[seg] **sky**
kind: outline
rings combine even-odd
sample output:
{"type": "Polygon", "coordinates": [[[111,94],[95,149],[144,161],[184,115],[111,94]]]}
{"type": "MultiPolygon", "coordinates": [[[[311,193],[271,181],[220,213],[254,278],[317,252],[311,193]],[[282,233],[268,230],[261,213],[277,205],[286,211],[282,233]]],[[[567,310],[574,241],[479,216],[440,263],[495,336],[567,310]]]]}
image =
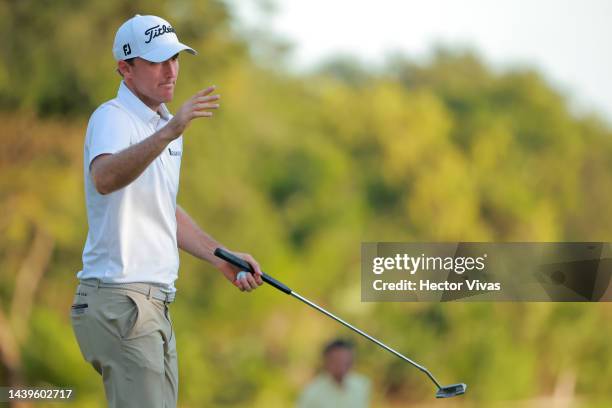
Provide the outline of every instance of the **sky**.
{"type": "Polygon", "coordinates": [[[241,25],[266,30],[292,43],[291,66],[299,70],[307,70],[325,58],[339,53],[351,55],[373,65],[383,64],[386,55],[399,51],[410,58],[426,61],[436,45],[473,49],[492,68],[501,70],[527,66],[540,71],[556,89],[569,96],[572,107],[579,112],[595,111],[612,124],[612,0],[374,0],[228,0],[241,25]]]}

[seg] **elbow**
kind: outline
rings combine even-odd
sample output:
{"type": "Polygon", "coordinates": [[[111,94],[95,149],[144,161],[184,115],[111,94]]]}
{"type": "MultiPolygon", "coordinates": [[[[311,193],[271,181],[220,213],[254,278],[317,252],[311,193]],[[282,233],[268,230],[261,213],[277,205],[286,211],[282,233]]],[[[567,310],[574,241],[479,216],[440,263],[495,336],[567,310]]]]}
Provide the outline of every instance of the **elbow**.
{"type": "Polygon", "coordinates": [[[90,164],[90,175],[92,183],[99,194],[104,195],[112,193],[117,188],[114,188],[114,173],[108,159],[107,154],[96,157],[90,164]]]}
{"type": "Polygon", "coordinates": [[[92,173],[92,178],[93,184],[97,192],[101,195],[106,195],[112,193],[113,191],[108,180],[108,177],[103,177],[95,172],[92,173]]]}
{"type": "Polygon", "coordinates": [[[101,187],[96,187],[96,191],[101,195],[106,195],[111,193],[112,191],[109,189],[108,189],[101,187]]]}

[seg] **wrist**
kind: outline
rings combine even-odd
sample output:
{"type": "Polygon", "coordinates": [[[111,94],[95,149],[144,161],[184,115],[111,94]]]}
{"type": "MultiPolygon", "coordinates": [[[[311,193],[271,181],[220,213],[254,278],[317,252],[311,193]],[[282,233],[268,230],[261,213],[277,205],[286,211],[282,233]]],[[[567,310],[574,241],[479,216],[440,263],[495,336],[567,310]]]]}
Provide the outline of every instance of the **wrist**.
{"type": "Polygon", "coordinates": [[[228,250],[226,248],[220,245],[217,245],[212,248],[210,262],[215,268],[220,269],[226,264],[228,264],[227,262],[220,258],[215,255],[214,252],[216,248],[220,248],[226,250],[228,250]]]}
{"type": "Polygon", "coordinates": [[[181,135],[182,131],[183,130],[179,129],[174,120],[171,120],[168,124],[158,131],[159,138],[167,143],[169,143],[177,138],[181,135]]]}

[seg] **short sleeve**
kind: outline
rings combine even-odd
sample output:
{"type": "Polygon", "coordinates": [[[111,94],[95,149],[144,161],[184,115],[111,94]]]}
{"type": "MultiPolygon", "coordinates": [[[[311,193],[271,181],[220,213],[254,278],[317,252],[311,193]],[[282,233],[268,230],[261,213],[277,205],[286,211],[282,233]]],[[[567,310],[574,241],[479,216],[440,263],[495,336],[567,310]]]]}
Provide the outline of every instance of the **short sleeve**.
{"type": "Polygon", "coordinates": [[[86,157],[88,168],[93,160],[101,154],[114,154],[130,146],[131,142],[131,135],[134,126],[128,114],[118,107],[109,104],[101,106],[91,117],[86,138],[86,157]]]}

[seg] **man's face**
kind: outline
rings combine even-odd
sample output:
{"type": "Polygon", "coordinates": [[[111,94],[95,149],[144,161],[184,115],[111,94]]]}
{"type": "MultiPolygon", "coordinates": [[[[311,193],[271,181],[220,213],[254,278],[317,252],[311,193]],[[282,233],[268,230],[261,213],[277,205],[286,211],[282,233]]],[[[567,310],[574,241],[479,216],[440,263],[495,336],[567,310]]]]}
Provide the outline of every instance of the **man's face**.
{"type": "Polygon", "coordinates": [[[160,63],[155,63],[139,58],[135,58],[132,66],[124,61],[119,61],[119,68],[123,74],[126,83],[143,102],[154,110],[162,103],[171,101],[173,97],[175,85],[178,75],[179,69],[178,54],[169,59],[160,63]]]}
{"type": "Polygon", "coordinates": [[[337,347],[328,351],[325,356],[325,370],[339,383],[341,383],[346,374],[350,371],[353,361],[353,355],[351,350],[343,347],[337,347]]]}

